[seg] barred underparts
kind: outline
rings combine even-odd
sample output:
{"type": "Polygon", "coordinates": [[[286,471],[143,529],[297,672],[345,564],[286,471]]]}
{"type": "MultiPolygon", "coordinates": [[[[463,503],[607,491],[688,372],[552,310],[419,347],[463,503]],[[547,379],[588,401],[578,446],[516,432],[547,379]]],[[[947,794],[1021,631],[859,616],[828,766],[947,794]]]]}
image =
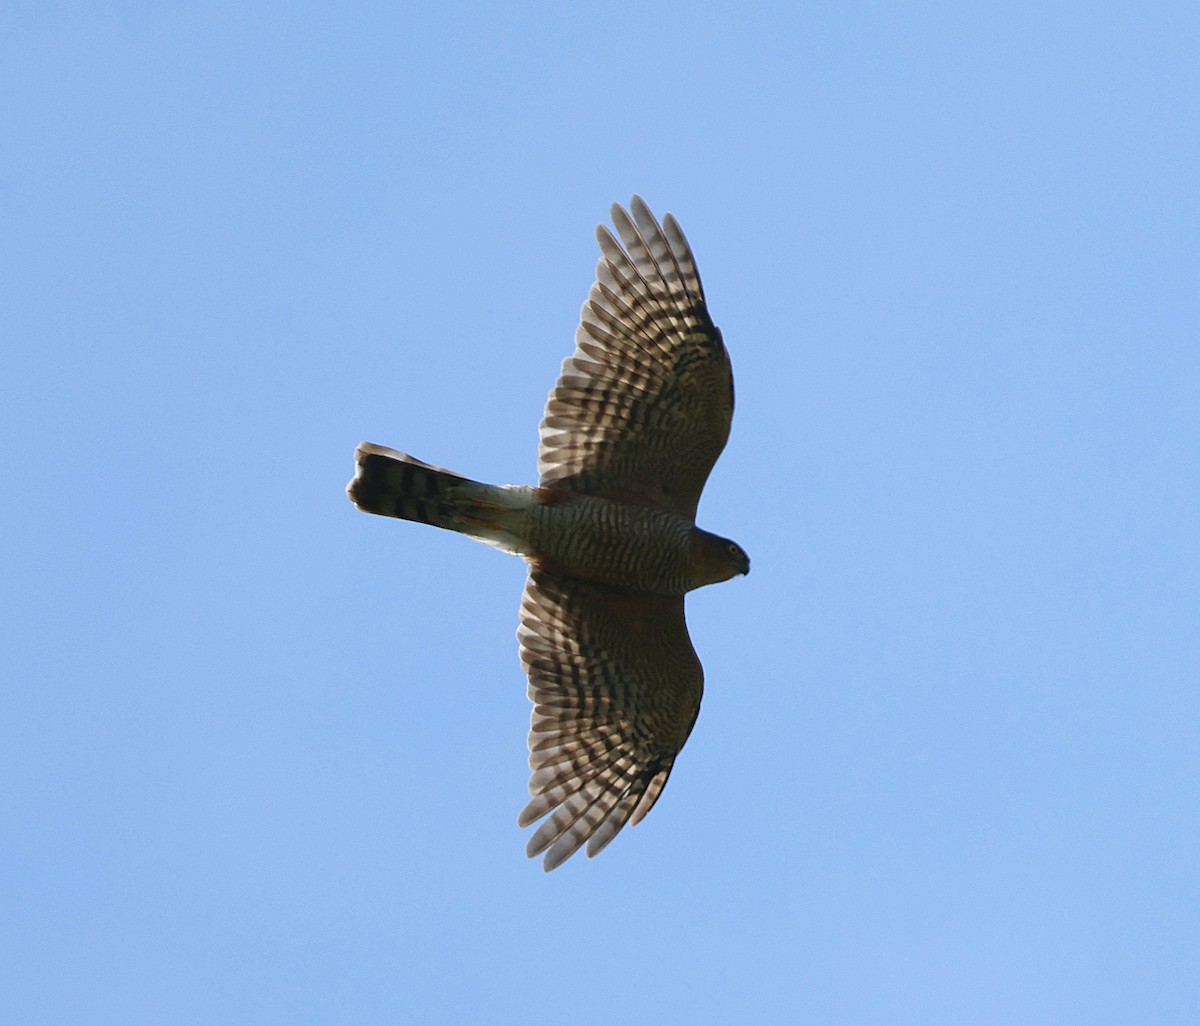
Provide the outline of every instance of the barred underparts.
{"type": "Polygon", "coordinates": [[[749,571],[749,559],[740,545],[694,526],[702,488],[728,436],[733,409],[732,371],[720,333],[710,319],[692,252],[671,214],[660,225],[637,195],[628,212],[614,204],[612,215],[620,242],[602,225],[596,233],[603,254],[576,335],[576,347],[549,398],[540,430],[539,486],[483,484],[382,446],[363,442],[356,451],[357,471],[347,490],[352,502],[365,511],[456,531],[526,559],[530,566],[517,635],[534,705],[529,738],[532,798],[518,819],[522,826],[544,819],[526,846],[530,857],[544,853],[544,867],[552,870],[586,843],[589,857],[603,849],[626,823],[636,823],[653,807],[696,720],[703,688],[703,672],[686,630],[684,593],[749,571]]]}

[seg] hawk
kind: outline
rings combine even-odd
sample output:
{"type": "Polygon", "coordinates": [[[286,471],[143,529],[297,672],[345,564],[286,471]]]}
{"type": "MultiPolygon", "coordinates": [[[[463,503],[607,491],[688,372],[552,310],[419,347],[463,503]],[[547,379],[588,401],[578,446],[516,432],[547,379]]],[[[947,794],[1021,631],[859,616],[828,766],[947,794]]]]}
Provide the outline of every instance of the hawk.
{"type": "Polygon", "coordinates": [[[517,634],[533,707],[529,737],[531,799],[518,818],[522,827],[543,819],[526,846],[530,858],[542,854],[549,872],[586,844],[589,857],[601,851],[627,823],[637,824],[654,805],[697,718],[703,689],[703,670],[689,638],[684,615],[684,593],[749,572],[749,557],[738,544],[694,526],[700,493],[728,437],[734,404],[731,364],[720,332],[710,318],[691,248],[670,213],[659,223],[641,198],[634,195],[628,212],[615,203],[610,211],[619,241],[603,224],[596,231],[602,256],[577,329],[575,351],[564,363],[540,424],[539,486],[486,485],[370,442],[359,445],[348,495],[360,510],[451,529],[524,558],[530,564],[517,634]]]}

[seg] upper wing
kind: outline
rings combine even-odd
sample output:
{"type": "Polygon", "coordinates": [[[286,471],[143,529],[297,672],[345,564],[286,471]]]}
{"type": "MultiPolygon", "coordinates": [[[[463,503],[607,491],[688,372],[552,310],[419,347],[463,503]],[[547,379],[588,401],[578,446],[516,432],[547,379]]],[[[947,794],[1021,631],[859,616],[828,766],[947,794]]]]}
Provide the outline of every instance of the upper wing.
{"type": "Polygon", "coordinates": [[[588,301],[583,305],[574,354],[564,362],[558,383],[551,393],[540,428],[539,472],[541,483],[694,516],[703,486],[727,439],[733,410],[733,388],[730,362],[720,334],[708,314],[692,252],[676,220],[668,213],[660,226],[640,196],[631,200],[632,217],[617,204],[611,212],[624,249],[604,225],[596,229],[602,255],[588,301]]]}
{"type": "Polygon", "coordinates": [[[529,739],[532,799],[519,816],[522,827],[550,813],[532,836],[526,850],[531,857],[545,851],[544,868],[553,870],[587,841],[589,858],[603,849],[629,820],[636,824],[652,808],[695,721],[703,688],[703,672],[686,630],[682,596],[667,597],[609,587],[532,569],[525,591],[518,634],[522,662],[529,676],[529,696],[534,703],[529,739]]]}

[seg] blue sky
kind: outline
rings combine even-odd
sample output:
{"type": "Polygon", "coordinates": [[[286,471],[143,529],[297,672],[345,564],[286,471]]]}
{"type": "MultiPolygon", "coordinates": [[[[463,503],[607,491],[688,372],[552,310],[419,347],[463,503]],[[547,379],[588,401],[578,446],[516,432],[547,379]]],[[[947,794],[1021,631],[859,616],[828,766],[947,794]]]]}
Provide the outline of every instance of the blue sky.
{"type": "Polygon", "coordinates": [[[1200,557],[1198,205],[1200,19],[1193,4],[434,4],[12,4],[1,17],[2,167],[0,629],[5,668],[0,696],[0,1020],[25,1023],[942,1023],[1194,1023],[1200,1013],[1200,557]],[[689,625],[708,677],[701,719],[654,813],[592,862],[578,857],[550,876],[523,855],[528,710],[514,636],[523,565],[459,537],[357,513],[343,495],[356,442],[371,439],[491,482],[532,482],[541,407],[571,340],[596,260],[593,226],[636,191],[685,227],[733,358],[739,399],[732,437],[701,505],[701,523],[744,544],[755,572],[689,599],[689,625]]]}

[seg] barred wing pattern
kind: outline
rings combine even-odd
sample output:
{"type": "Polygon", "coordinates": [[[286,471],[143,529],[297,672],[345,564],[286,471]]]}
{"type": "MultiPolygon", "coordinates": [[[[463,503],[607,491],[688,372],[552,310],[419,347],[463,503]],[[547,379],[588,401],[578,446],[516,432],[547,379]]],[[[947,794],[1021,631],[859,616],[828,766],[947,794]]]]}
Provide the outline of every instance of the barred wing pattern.
{"type": "Polygon", "coordinates": [[[660,226],[643,200],[635,195],[630,205],[633,217],[617,204],[611,212],[621,243],[603,225],[596,230],[602,254],[588,301],[583,305],[574,354],[564,362],[559,381],[550,395],[540,429],[539,472],[542,484],[658,508],[694,517],[702,488],[727,439],[733,410],[733,386],[730,362],[720,334],[708,314],[699,275],[689,246],[675,219],[668,213],[660,226]]]}
{"type": "Polygon", "coordinates": [[[610,587],[533,569],[525,589],[518,632],[522,662],[529,678],[528,694],[534,705],[529,739],[532,799],[518,817],[522,827],[548,815],[527,844],[530,857],[543,853],[545,870],[554,869],[586,843],[589,858],[603,849],[629,821],[635,825],[654,805],[698,714],[703,686],[703,670],[687,634],[682,596],[660,596],[610,587]]]}

